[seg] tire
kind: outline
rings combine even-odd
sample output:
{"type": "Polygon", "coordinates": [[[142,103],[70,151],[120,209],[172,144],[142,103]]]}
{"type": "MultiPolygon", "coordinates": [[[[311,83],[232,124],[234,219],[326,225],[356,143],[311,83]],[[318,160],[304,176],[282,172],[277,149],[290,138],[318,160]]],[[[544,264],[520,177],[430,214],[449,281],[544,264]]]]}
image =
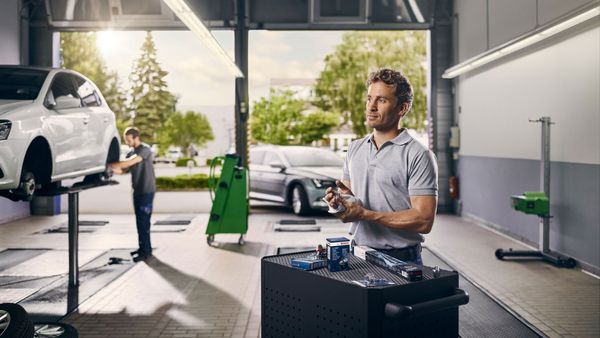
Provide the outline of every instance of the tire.
{"type": "Polygon", "coordinates": [[[291,204],[293,211],[296,215],[307,215],[311,210],[306,192],[303,186],[298,184],[293,187],[292,193],[291,204]]]}
{"type": "Polygon", "coordinates": [[[78,331],[74,327],[68,324],[52,322],[42,322],[34,324],[35,333],[34,338],[79,338],[78,331]]]}
{"type": "Polygon", "coordinates": [[[0,305],[0,338],[34,338],[34,327],[26,311],[19,304],[5,303],[0,305]]]}
{"type": "Polygon", "coordinates": [[[16,195],[18,195],[20,200],[26,201],[30,201],[33,199],[36,189],[36,179],[34,174],[30,171],[24,168],[21,177],[18,189],[16,191],[16,195]]]}

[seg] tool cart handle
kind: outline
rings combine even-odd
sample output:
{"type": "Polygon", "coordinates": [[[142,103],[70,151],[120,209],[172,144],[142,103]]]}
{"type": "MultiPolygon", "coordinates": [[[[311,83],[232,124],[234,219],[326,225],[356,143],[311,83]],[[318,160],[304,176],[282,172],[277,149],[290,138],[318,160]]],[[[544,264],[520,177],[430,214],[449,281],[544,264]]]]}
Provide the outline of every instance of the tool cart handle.
{"type": "Polygon", "coordinates": [[[426,314],[432,312],[446,309],[466,304],[469,302],[469,297],[468,293],[461,289],[455,289],[452,295],[449,296],[411,305],[403,305],[395,303],[387,303],[385,306],[385,314],[387,318],[396,319],[402,319],[410,316],[426,314]]]}

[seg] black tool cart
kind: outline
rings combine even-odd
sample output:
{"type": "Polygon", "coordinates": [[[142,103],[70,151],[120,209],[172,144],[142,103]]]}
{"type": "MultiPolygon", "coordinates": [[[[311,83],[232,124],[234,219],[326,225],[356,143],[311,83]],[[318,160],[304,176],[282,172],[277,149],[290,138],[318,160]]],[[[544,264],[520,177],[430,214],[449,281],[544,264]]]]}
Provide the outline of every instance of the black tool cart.
{"type": "Polygon", "coordinates": [[[299,337],[370,337],[458,337],[458,306],[468,303],[468,295],[462,290],[458,289],[458,272],[441,270],[435,278],[433,268],[423,267],[423,280],[411,282],[370,262],[349,255],[350,271],[329,272],[327,268],[310,271],[299,270],[290,266],[291,258],[305,256],[312,252],[301,252],[282,255],[263,257],[261,264],[261,286],[262,336],[268,338],[299,337]],[[362,280],[367,273],[392,281],[395,285],[375,287],[365,287],[355,284],[354,280],[362,280]]]}

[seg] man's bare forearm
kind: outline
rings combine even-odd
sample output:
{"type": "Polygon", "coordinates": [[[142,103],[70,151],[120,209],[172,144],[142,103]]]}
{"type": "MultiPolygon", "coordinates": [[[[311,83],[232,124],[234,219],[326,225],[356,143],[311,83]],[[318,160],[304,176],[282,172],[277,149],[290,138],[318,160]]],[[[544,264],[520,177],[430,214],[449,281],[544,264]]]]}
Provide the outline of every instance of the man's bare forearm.
{"type": "Polygon", "coordinates": [[[361,219],[367,221],[378,223],[390,228],[399,229],[411,232],[426,234],[430,232],[433,225],[434,217],[424,215],[416,209],[412,208],[396,212],[381,212],[365,209],[364,209],[361,219]]]}

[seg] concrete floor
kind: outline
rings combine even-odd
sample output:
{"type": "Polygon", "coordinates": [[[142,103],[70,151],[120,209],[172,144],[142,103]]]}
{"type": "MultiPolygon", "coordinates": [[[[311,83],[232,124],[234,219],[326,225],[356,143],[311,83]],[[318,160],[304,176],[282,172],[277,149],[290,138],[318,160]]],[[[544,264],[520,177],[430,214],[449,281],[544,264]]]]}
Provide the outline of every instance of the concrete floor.
{"type": "MultiPolygon", "coordinates": [[[[322,228],[321,232],[282,233],[272,231],[274,223],[281,219],[296,218],[285,208],[262,206],[253,209],[245,246],[237,246],[238,235],[216,235],[216,247],[208,247],[204,233],[208,215],[203,213],[197,215],[187,230],[180,232],[156,232],[152,234],[155,257],[147,262],[137,264],[83,303],[63,320],[75,326],[83,337],[260,337],[260,257],[275,253],[277,247],[315,246],[326,238],[345,234],[347,226],[325,215],[313,216],[322,228]]],[[[577,269],[560,269],[541,262],[504,262],[496,260],[493,253],[496,248],[526,248],[515,241],[454,216],[438,215],[433,231],[426,237],[426,245],[457,269],[550,337],[600,337],[600,280],[577,269]]],[[[41,230],[66,222],[66,214],[52,217],[32,217],[0,226],[0,248],[44,248],[64,251],[67,247],[67,233],[40,234],[41,230]]],[[[108,224],[91,233],[80,233],[81,260],[95,252],[116,248],[136,248],[135,218],[130,215],[82,214],[82,220],[111,220],[108,224]]],[[[0,297],[16,301],[26,291],[3,288],[0,297]]],[[[49,264],[45,274],[65,272],[66,260],[62,255],[62,263],[49,264]]],[[[0,276],[6,273],[28,273],[19,270],[22,266],[0,271],[0,276]]],[[[165,218],[168,214],[155,214],[153,221],[165,218]]]]}

